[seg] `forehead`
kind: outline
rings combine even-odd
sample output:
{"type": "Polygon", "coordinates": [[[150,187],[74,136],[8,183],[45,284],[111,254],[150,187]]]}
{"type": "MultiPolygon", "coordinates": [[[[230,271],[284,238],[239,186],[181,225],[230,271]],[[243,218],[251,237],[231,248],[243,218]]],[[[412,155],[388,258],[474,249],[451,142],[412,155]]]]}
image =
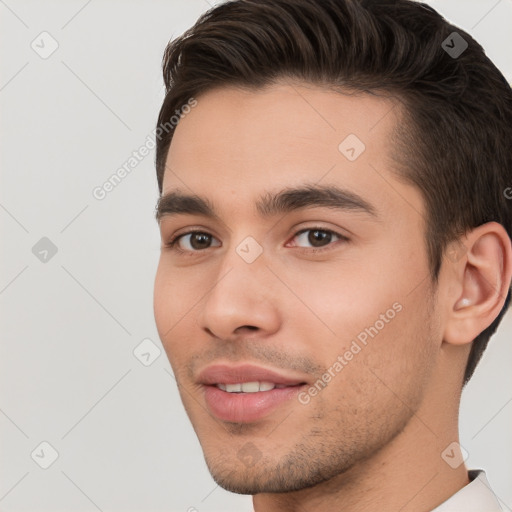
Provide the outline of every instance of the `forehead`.
{"type": "Polygon", "coordinates": [[[247,90],[225,87],[210,91],[197,98],[197,105],[181,119],[177,127],[169,150],[163,184],[164,193],[180,188],[199,195],[210,195],[213,202],[228,198],[231,204],[246,203],[267,190],[276,190],[306,183],[334,183],[363,196],[372,197],[391,206],[396,205],[397,194],[406,193],[421,208],[419,192],[398,181],[393,173],[392,148],[392,134],[401,117],[400,102],[392,98],[361,93],[341,93],[317,86],[294,83],[279,83],[257,90],[247,90]]]}

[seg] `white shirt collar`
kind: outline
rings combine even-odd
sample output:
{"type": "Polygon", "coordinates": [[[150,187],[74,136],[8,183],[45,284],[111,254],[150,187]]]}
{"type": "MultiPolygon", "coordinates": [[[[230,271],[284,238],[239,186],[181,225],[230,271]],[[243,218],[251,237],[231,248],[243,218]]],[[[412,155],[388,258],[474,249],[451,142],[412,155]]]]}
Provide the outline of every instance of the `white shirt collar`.
{"type": "Polygon", "coordinates": [[[489,483],[483,470],[469,470],[468,475],[471,482],[468,484],[446,501],[430,512],[503,512],[496,497],[490,487],[489,483]]]}

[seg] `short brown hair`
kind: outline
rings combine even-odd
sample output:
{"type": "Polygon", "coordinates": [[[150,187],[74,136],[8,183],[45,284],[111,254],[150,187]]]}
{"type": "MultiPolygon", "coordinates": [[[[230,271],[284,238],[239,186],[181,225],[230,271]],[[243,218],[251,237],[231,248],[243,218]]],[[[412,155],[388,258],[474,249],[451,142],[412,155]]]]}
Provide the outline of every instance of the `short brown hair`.
{"type": "MultiPolygon", "coordinates": [[[[501,223],[512,238],[512,217],[505,191],[512,183],[512,90],[502,74],[489,59],[482,48],[469,34],[450,24],[431,7],[412,0],[236,0],[222,4],[202,15],[194,26],[167,46],[163,60],[163,72],[166,94],[156,126],[163,126],[188,100],[216,87],[232,85],[249,88],[260,88],[286,78],[347,90],[371,93],[386,93],[398,99],[405,107],[405,124],[397,129],[394,156],[399,176],[416,187],[423,193],[427,214],[426,242],[432,279],[436,282],[448,244],[475,227],[490,221],[501,223]],[[457,44],[462,53],[458,56],[449,50],[457,44]]],[[[510,288],[503,309],[491,325],[475,338],[465,371],[464,384],[469,380],[491,336],[495,331],[510,303],[510,288]]],[[[156,140],[156,166],[159,188],[161,193],[166,158],[174,130],[170,130],[156,140]]]]}

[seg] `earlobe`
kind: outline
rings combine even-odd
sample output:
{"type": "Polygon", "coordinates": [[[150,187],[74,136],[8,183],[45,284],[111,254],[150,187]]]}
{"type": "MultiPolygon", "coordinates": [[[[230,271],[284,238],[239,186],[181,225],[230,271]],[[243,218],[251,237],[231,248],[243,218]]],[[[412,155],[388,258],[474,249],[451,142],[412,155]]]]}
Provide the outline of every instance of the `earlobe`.
{"type": "Polygon", "coordinates": [[[512,254],[511,241],[502,225],[492,221],[478,227],[467,234],[465,242],[467,251],[464,257],[457,262],[447,263],[455,266],[451,279],[458,281],[451,289],[458,290],[457,295],[451,298],[448,304],[449,310],[444,335],[444,342],[460,345],[469,343],[492,323],[502,309],[510,287],[512,272],[512,254]]]}

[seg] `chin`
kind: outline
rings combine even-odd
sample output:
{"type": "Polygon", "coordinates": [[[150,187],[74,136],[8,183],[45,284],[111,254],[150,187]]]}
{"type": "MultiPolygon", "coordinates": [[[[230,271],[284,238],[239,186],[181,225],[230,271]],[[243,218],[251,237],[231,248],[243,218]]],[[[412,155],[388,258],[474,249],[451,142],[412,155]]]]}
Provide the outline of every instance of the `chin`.
{"type": "Polygon", "coordinates": [[[221,487],[228,491],[239,494],[252,495],[263,493],[284,493],[298,491],[319,485],[347,471],[349,467],[339,468],[330,466],[326,471],[319,467],[312,467],[311,460],[305,460],[298,456],[290,456],[278,462],[262,461],[255,462],[252,467],[248,467],[243,461],[237,460],[220,462],[219,460],[213,462],[206,459],[207,466],[215,482],[221,487]]]}

